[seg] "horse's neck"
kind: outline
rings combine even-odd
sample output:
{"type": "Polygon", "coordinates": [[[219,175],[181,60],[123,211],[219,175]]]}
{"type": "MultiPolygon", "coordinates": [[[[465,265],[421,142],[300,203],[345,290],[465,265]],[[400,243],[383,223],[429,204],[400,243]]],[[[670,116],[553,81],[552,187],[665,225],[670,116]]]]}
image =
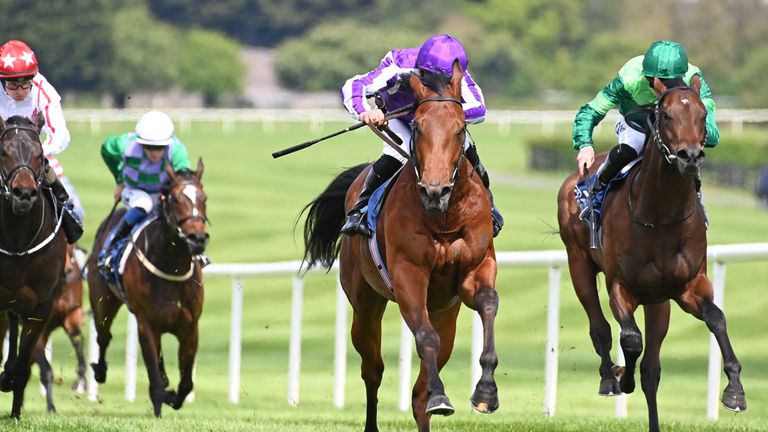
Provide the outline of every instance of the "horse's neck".
{"type": "Polygon", "coordinates": [[[659,150],[654,148],[655,144],[651,141],[647,143],[641,168],[636,174],[637,178],[630,190],[631,198],[636,216],[656,217],[656,220],[668,218],[677,220],[689,214],[695,203],[695,192],[693,180],[680,174],[674,163],[669,164],[659,150]]]}
{"type": "Polygon", "coordinates": [[[7,199],[0,197],[0,215],[2,227],[0,230],[0,247],[17,252],[27,249],[46,236],[55,228],[55,221],[43,220],[47,215],[44,213],[54,214],[52,207],[46,203],[47,199],[46,195],[41,195],[28,214],[24,215],[17,215],[13,212],[11,202],[7,199]],[[49,207],[52,211],[46,211],[49,207]]]}
{"type": "Polygon", "coordinates": [[[137,244],[151,261],[159,264],[164,263],[172,266],[177,263],[185,263],[191,261],[191,254],[185,242],[170,230],[165,220],[161,218],[158,218],[148,225],[145,229],[141,239],[137,244]]]}

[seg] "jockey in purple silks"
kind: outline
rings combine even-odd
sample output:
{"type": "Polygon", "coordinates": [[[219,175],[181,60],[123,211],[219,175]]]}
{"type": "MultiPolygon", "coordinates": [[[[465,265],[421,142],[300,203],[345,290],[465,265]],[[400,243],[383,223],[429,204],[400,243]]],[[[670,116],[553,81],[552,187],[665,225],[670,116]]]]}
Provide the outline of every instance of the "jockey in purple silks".
{"type": "MultiPolygon", "coordinates": [[[[486,109],[481,89],[474,81],[467,70],[468,60],[465,50],[457,39],[446,34],[429,37],[419,48],[394,49],[388,52],[376,69],[365,74],[355,76],[346,81],[340,91],[344,106],[354,118],[366,124],[377,126],[385,124],[385,111],[389,112],[414,103],[416,98],[407,85],[401,85],[401,75],[416,71],[422,74],[440,74],[451,77],[454,63],[457,59],[463,71],[461,95],[466,124],[477,124],[484,120],[486,109]],[[374,96],[379,98],[381,108],[370,106],[367,99],[374,96]]],[[[362,234],[370,237],[372,234],[366,223],[366,216],[363,212],[372,193],[398,170],[406,162],[406,158],[385,143],[382,156],[374,163],[365,180],[363,188],[354,206],[349,212],[341,232],[348,235],[362,234]]],[[[408,154],[410,150],[412,113],[389,121],[388,126],[402,141],[400,148],[408,154]]],[[[465,155],[480,176],[485,187],[489,188],[489,177],[479,158],[475,145],[467,135],[464,145],[465,155]]],[[[496,208],[491,195],[494,238],[504,224],[503,218],[496,208]]]]}

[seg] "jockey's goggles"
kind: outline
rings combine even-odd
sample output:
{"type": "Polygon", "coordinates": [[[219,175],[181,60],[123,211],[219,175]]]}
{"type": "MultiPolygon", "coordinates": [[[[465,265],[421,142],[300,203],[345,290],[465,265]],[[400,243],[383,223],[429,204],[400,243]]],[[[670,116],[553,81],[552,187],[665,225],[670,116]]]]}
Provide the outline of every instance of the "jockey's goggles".
{"type": "Polygon", "coordinates": [[[17,89],[27,90],[32,87],[32,81],[30,78],[29,80],[17,81],[12,81],[8,80],[4,81],[4,85],[7,90],[19,90],[17,89]]]}

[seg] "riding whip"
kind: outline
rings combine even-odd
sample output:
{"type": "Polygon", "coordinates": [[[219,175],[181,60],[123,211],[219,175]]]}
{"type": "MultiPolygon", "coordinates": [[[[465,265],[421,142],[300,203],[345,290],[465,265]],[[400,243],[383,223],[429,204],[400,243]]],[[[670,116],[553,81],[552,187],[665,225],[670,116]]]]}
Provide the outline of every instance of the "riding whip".
{"type": "MultiPolygon", "coordinates": [[[[367,124],[361,122],[326,136],[302,143],[276,152],[272,153],[272,158],[278,158],[297,151],[311,146],[321,141],[361,128],[367,124]]],[[[397,109],[385,115],[385,120],[389,120],[403,116],[410,113],[413,109],[415,105],[411,104],[397,109]]]]}

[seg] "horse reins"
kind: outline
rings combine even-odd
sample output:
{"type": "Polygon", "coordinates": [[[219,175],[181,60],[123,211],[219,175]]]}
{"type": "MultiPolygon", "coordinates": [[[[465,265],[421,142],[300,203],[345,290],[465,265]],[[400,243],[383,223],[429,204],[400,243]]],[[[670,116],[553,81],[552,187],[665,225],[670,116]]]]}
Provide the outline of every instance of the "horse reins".
{"type": "MultiPolygon", "coordinates": [[[[416,158],[415,146],[416,136],[418,132],[418,126],[416,122],[412,122],[412,130],[410,146],[411,148],[409,159],[410,159],[414,168],[418,185],[423,187],[417,156],[416,158]]],[[[413,108],[414,112],[418,107],[427,102],[451,102],[462,106],[461,100],[456,98],[443,96],[425,98],[416,102],[413,108]]],[[[462,147],[462,150],[455,166],[451,177],[451,181],[448,187],[452,191],[458,177],[461,164],[465,156],[462,147]]],[[[465,124],[461,131],[466,135],[467,129],[465,124]]],[[[464,140],[459,143],[463,146],[464,140]]]]}

